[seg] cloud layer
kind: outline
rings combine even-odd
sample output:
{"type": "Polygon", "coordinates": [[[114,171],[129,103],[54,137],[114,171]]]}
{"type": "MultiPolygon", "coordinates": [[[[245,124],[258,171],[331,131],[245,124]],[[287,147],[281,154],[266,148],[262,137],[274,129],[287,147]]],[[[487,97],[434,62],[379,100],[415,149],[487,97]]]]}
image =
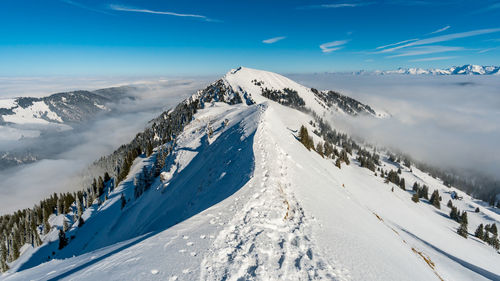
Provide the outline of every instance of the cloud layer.
{"type": "MultiPolygon", "coordinates": [[[[82,189],[82,177],[88,176],[86,167],[101,156],[109,154],[122,144],[129,142],[137,133],[143,129],[147,122],[164,110],[175,105],[183,99],[214,79],[211,77],[196,80],[188,79],[165,80],[160,82],[135,85],[136,90],[132,93],[138,98],[134,100],[125,100],[117,104],[111,105],[112,112],[101,116],[96,120],[81,125],[70,131],[57,134],[50,134],[36,140],[30,140],[26,145],[38,145],[44,148],[49,157],[45,160],[6,171],[0,171],[0,214],[22,208],[31,207],[41,199],[46,197],[55,192],[68,192],[82,189]]],[[[0,141],[0,151],[9,149],[9,141],[0,141]]]]}
{"type": "Polygon", "coordinates": [[[433,165],[483,173],[500,180],[500,156],[497,143],[500,138],[500,117],[498,110],[500,103],[498,92],[500,82],[496,77],[473,76],[379,76],[373,75],[359,76],[335,74],[318,74],[316,75],[291,75],[290,77],[309,86],[321,89],[334,89],[367,103],[375,108],[387,111],[392,114],[392,118],[385,120],[369,118],[341,118],[335,117],[333,121],[335,126],[367,140],[371,143],[394,148],[410,154],[416,159],[433,165]]]}

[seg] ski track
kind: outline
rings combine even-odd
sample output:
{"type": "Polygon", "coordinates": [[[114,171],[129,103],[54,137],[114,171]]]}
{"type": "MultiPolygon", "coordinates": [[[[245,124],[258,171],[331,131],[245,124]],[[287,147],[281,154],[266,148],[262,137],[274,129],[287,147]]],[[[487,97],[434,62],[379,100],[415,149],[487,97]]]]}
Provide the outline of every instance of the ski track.
{"type": "Polygon", "coordinates": [[[348,271],[337,265],[330,264],[323,258],[313,243],[311,238],[309,222],[301,206],[294,196],[287,175],[287,161],[291,161],[277,143],[267,131],[266,124],[261,121],[258,133],[255,176],[249,184],[249,190],[246,203],[242,206],[237,206],[241,201],[236,200],[229,209],[237,211],[225,228],[220,231],[213,244],[201,264],[200,280],[350,280],[348,271]]]}

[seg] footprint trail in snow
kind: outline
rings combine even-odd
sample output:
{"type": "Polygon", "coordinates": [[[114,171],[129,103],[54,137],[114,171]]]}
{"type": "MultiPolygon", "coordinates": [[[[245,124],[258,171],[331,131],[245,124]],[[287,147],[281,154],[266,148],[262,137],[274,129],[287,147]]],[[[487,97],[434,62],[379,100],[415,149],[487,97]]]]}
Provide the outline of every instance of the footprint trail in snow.
{"type": "Polygon", "coordinates": [[[235,208],[236,212],[226,227],[220,231],[211,248],[203,260],[201,266],[200,280],[350,280],[349,275],[347,271],[336,265],[329,264],[321,256],[312,241],[307,219],[300,205],[295,198],[290,188],[291,184],[287,176],[287,161],[291,161],[266,131],[265,124],[261,124],[258,133],[257,145],[260,155],[256,155],[256,162],[255,175],[249,186],[251,190],[248,200],[241,209],[235,208]]]}

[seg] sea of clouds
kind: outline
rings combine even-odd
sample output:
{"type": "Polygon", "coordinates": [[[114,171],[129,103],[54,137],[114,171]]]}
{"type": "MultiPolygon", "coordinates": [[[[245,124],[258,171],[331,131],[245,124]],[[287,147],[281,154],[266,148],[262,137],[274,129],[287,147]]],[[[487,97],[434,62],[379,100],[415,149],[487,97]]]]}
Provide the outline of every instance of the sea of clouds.
{"type": "Polygon", "coordinates": [[[293,79],[302,84],[320,89],[329,89],[338,91],[368,104],[376,109],[390,113],[391,118],[386,119],[362,118],[341,118],[337,116],[331,120],[336,126],[371,143],[395,149],[407,153],[418,161],[441,167],[481,173],[500,180],[500,76],[458,76],[406,75],[360,75],[324,73],[322,74],[288,75],[293,79]]]}
{"type": "MultiPolygon", "coordinates": [[[[70,192],[82,189],[80,178],[82,172],[92,163],[99,158],[112,152],[121,145],[129,142],[139,132],[143,130],[148,122],[162,112],[174,106],[212,81],[214,77],[197,77],[193,78],[153,78],[133,80],[129,84],[134,84],[133,91],[126,93],[135,97],[135,99],[124,99],[117,103],[108,104],[112,111],[100,115],[90,121],[77,125],[72,125],[73,129],[60,132],[43,131],[43,135],[39,137],[35,133],[31,138],[27,138],[22,141],[11,140],[7,137],[0,139],[0,151],[8,151],[14,148],[18,150],[35,146],[44,150],[44,159],[31,164],[24,165],[9,169],[0,172],[0,214],[7,213],[22,208],[32,207],[36,203],[55,192],[70,192]]],[[[58,83],[56,78],[13,78],[9,80],[5,78],[0,78],[5,84],[0,83],[0,99],[21,96],[43,96],[58,92],[81,89],[91,90],[105,87],[125,85],[125,78],[113,79],[79,79],[71,78],[63,79],[58,83]],[[43,85],[37,90],[36,83],[43,85]],[[71,81],[76,81],[74,87],[71,81]],[[84,81],[90,81],[87,85],[84,81]]],[[[18,133],[7,127],[3,129],[0,134],[18,133]]],[[[36,131],[35,127],[31,130],[36,131]]]]}

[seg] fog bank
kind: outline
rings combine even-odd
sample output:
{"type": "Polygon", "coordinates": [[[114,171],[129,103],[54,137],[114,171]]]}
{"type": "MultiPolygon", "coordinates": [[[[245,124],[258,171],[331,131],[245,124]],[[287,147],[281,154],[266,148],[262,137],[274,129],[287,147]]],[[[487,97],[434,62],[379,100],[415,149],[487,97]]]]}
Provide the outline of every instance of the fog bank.
{"type": "MultiPolygon", "coordinates": [[[[4,171],[0,171],[0,215],[9,212],[22,208],[31,207],[40,200],[55,192],[68,192],[82,189],[80,175],[90,164],[101,157],[112,152],[122,144],[127,143],[139,132],[143,130],[148,121],[155,117],[165,110],[176,105],[181,101],[205,86],[211,81],[211,77],[191,79],[173,79],[134,85],[134,92],[135,100],[126,99],[114,104],[108,104],[112,111],[102,114],[90,122],[74,126],[74,129],[57,133],[49,133],[33,139],[27,140],[26,147],[37,145],[43,149],[47,157],[43,160],[4,171]]],[[[0,151],[5,151],[15,146],[8,141],[0,142],[0,151]]],[[[19,149],[20,141],[14,148],[19,149]]],[[[19,84],[18,89],[23,87],[19,84]]]]}
{"type": "Polygon", "coordinates": [[[409,154],[417,160],[442,167],[481,172],[500,180],[500,150],[498,146],[500,139],[500,77],[492,76],[433,76],[391,75],[387,76],[369,75],[325,74],[312,74],[310,75],[288,75],[293,79],[305,85],[321,89],[332,89],[357,99],[377,109],[389,112],[393,116],[388,119],[358,118],[332,118],[336,126],[354,135],[359,136],[371,143],[393,148],[409,154]]]}

